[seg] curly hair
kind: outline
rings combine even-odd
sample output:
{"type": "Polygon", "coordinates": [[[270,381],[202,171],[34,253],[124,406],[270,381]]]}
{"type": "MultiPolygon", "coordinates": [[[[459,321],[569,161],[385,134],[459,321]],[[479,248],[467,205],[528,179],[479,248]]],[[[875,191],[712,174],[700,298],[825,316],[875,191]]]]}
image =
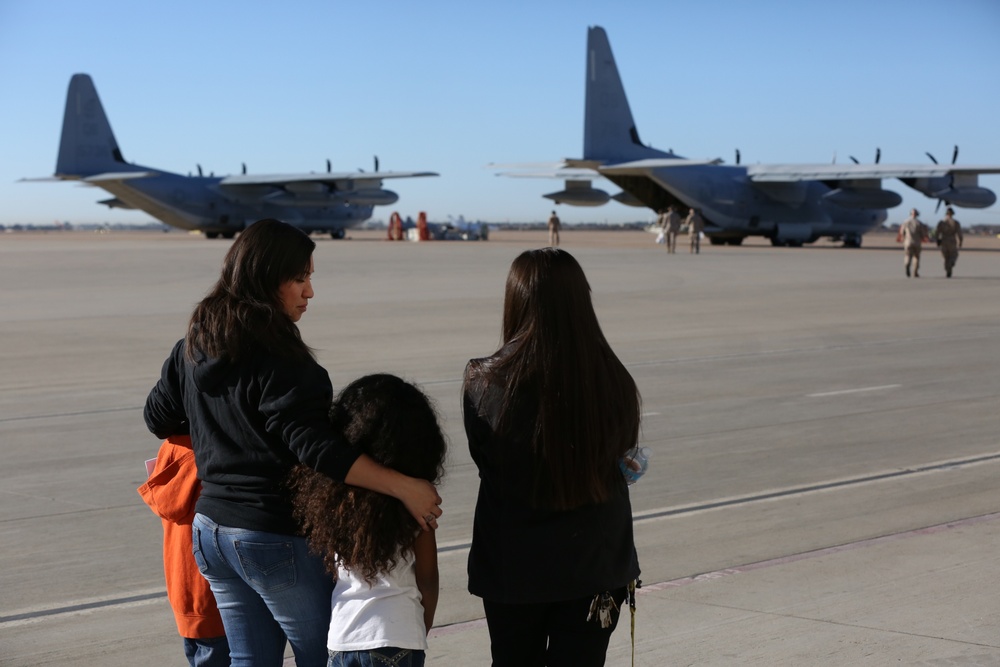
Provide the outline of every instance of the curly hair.
{"type": "MultiPolygon", "coordinates": [[[[393,497],[338,482],[301,464],[294,467],[289,478],[295,517],[300,523],[311,549],[322,557],[327,571],[336,576],[338,565],[352,571],[372,583],[379,574],[393,569],[403,555],[410,551],[419,532],[419,525],[401,502],[393,497]]],[[[434,409],[425,395],[414,386],[393,375],[375,374],[362,377],[344,388],[333,404],[330,415],[334,427],[343,432],[350,445],[379,463],[407,475],[436,483],[442,475],[446,446],[434,409]]]]}

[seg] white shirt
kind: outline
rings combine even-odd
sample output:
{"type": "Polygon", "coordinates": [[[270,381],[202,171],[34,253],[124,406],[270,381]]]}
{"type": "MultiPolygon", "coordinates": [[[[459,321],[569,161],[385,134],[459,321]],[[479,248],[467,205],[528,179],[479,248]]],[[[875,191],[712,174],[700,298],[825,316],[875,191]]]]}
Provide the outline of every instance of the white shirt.
{"type": "Polygon", "coordinates": [[[332,609],[327,648],[334,651],[353,651],[387,647],[421,650],[427,650],[426,632],[421,595],[416,584],[413,552],[405,554],[392,572],[379,574],[371,588],[363,578],[342,567],[338,567],[338,578],[332,596],[332,609]]]}

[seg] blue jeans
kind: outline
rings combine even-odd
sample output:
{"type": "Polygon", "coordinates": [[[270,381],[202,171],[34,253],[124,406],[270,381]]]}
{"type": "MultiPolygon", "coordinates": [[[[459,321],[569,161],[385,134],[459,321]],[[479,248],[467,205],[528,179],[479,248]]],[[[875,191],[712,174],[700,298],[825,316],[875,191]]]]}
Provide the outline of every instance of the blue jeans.
{"type": "Polygon", "coordinates": [[[191,667],[230,667],[229,645],[226,636],[212,638],[183,638],[185,654],[191,667]]]}
{"type": "Polygon", "coordinates": [[[327,667],[424,667],[425,661],[425,652],[421,650],[401,649],[389,647],[357,651],[331,651],[327,667]]]}
{"type": "Polygon", "coordinates": [[[236,667],[278,667],[282,666],[286,637],[292,647],[297,667],[325,667],[328,656],[326,645],[330,619],[333,582],[324,570],[321,559],[309,553],[305,538],[222,526],[201,514],[196,514],[192,525],[193,553],[201,573],[209,581],[221,615],[230,647],[231,666],[236,667]]]}

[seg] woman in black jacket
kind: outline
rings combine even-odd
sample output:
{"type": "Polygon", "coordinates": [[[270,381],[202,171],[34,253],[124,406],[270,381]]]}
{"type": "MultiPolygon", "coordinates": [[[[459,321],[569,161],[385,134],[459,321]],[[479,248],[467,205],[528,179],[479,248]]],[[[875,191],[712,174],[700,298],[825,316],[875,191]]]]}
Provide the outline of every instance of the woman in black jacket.
{"type": "Polygon", "coordinates": [[[493,666],[602,665],[629,584],[639,576],[628,490],[619,465],[627,450],[637,443],[640,420],[640,399],[636,385],[603,336],[591,303],[589,286],[579,263],[567,252],[552,248],[524,252],[513,262],[506,283],[501,348],[490,357],[470,360],[465,372],[463,406],[469,446],[481,476],[469,562],[469,591],[482,598],[490,633],[493,666]]]}
{"type": "Polygon", "coordinates": [[[302,340],[296,325],[312,296],[313,242],[305,233],[285,223],[269,219],[256,222],[240,234],[227,253],[218,283],[193,311],[186,337],[176,344],[146,402],[144,415],[148,428],[159,437],[190,433],[202,488],[193,525],[194,555],[218,602],[230,646],[233,667],[242,665],[281,666],[286,638],[292,645],[297,665],[327,665],[326,641],[332,585],[319,558],[309,552],[294,520],[289,491],[283,483],[293,466],[300,462],[332,478],[399,498],[424,530],[435,527],[441,501],[433,485],[382,466],[351,448],[327,418],[334,392],[328,375],[302,340]]]}

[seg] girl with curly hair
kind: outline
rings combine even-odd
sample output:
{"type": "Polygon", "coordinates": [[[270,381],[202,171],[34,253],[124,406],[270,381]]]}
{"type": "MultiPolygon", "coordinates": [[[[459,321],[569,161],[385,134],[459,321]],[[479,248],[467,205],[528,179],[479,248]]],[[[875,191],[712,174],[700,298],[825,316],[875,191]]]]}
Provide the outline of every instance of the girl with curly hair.
{"type": "MultiPolygon", "coordinates": [[[[434,531],[423,531],[402,503],[392,497],[335,481],[302,465],[294,467],[290,479],[295,517],[300,521],[311,550],[321,556],[328,572],[336,578],[328,637],[329,667],[357,667],[382,662],[399,667],[420,667],[424,664],[427,631],[431,628],[438,598],[437,548],[434,531]]],[[[331,408],[331,421],[356,451],[366,454],[376,462],[409,476],[436,483],[442,474],[446,445],[433,408],[419,389],[395,376],[375,373],[352,382],[341,393],[331,408]]]]}

